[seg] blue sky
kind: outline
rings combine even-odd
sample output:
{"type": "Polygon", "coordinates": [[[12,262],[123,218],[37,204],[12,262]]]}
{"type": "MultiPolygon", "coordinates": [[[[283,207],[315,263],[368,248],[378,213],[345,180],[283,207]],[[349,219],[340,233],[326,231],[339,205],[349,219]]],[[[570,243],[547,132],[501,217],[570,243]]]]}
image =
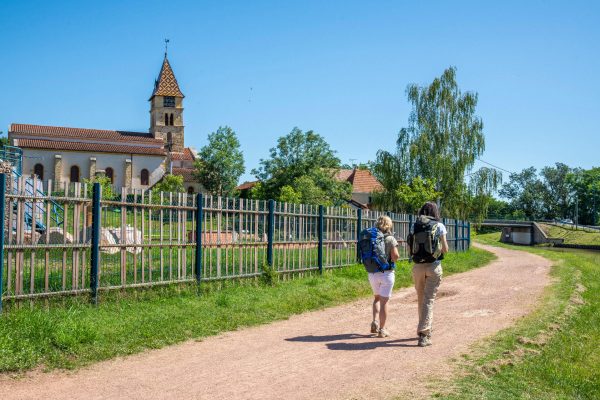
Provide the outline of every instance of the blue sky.
{"type": "Polygon", "coordinates": [[[221,125],[229,125],[237,132],[245,155],[247,172],[241,179],[251,179],[250,171],[281,136],[296,126],[317,131],[326,138],[344,162],[373,160],[378,149],[393,149],[398,130],[407,124],[410,108],[404,90],[409,83],[427,84],[449,66],[456,66],[461,89],[479,92],[478,113],[484,121],[487,149],[482,159],[514,172],[532,165],[539,168],[559,161],[579,167],[599,166],[600,134],[598,120],[600,108],[600,2],[505,1],[501,2],[430,1],[426,2],[304,1],[188,1],[0,1],[2,95],[0,99],[0,129],[5,132],[11,122],[94,128],[146,131],[149,127],[148,100],[163,57],[163,38],[170,38],[169,58],[185,96],[186,144],[198,148],[206,144],[207,134],[221,125]]]}

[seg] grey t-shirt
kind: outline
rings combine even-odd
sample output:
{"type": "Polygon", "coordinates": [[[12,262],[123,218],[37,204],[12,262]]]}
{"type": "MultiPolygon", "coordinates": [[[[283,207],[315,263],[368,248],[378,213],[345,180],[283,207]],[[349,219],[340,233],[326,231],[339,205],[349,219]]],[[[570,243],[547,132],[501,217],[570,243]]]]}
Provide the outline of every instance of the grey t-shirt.
{"type": "Polygon", "coordinates": [[[389,234],[385,237],[385,250],[386,256],[388,261],[391,261],[391,256],[393,248],[398,246],[398,243],[396,239],[393,235],[389,234]]]}

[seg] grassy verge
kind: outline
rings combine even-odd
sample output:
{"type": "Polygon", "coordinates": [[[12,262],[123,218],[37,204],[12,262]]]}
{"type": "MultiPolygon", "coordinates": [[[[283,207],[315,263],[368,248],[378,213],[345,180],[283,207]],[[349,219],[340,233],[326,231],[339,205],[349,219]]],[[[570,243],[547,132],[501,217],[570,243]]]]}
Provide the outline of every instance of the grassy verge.
{"type": "Polygon", "coordinates": [[[563,238],[565,244],[588,245],[600,245],[600,231],[595,232],[585,231],[581,229],[577,229],[574,227],[560,226],[545,224],[540,224],[542,228],[549,237],[554,238],[563,238]]]}
{"type": "MultiPolygon", "coordinates": [[[[454,399],[472,398],[485,399],[596,399],[600,397],[600,253],[518,247],[554,261],[552,275],[555,280],[547,289],[539,309],[513,327],[501,332],[476,350],[474,355],[465,360],[463,375],[455,381],[454,391],[449,394],[439,394],[439,397],[454,399]]],[[[484,243],[498,245],[499,233],[480,236],[477,240],[484,243]]]]}
{"type": "MultiPolygon", "coordinates": [[[[82,299],[75,298],[55,300],[45,308],[41,299],[31,307],[13,307],[0,318],[0,372],[27,370],[41,365],[47,368],[73,368],[117,356],[131,354],[176,343],[193,338],[198,339],[246,326],[250,326],[287,318],[291,315],[335,305],[369,295],[370,290],[363,267],[359,265],[340,269],[326,271],[323,276],[312,275],[281,281],[272,286],[252,280],[205,284],[199,297],[195,287],[170,288],[104,295],[102,304],[95,308],[82,299]]],[[[449,254],[444,262],[445,274],[461,272],[484,265],[493,258],[493,254],[477,249],[464,253],[449,254]]],[[[396,287],[410,286],[411,280],[409,264],[404,262],[397,267],[396,287]]]]}

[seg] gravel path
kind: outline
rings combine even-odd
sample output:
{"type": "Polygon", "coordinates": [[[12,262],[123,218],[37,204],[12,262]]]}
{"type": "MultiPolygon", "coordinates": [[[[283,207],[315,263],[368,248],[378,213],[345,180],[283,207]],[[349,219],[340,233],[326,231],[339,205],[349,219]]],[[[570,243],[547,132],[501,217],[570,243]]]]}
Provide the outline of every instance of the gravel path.
{"type": "Polygon", "coordinates": [[[393,336],[385,339],[372,338],[368,333],[370,321],[370,300],[364,299],[345,305],[291,317],[287,320],[219,335],[200,342],[190,341],[166,348],[104,362],[73,372],[58,371],[47,373],[35,372],[22,379],[0,378],[1,399],[229,399],[386,399],[404,395],[411,396],[427,395],[427,381],[447,377],[452,373],[451,358],[467,351],[469,346],[478,340],[508,326],[532,309],[549,279],[550,261],[525,252],[478,245],[497,254],[498,259],[487,266],[443,279],[435,309],[433,347],[423,348],[416,347],[416,297],[413,288],[397,290],[392,299],[388,327],[393,336]]]}

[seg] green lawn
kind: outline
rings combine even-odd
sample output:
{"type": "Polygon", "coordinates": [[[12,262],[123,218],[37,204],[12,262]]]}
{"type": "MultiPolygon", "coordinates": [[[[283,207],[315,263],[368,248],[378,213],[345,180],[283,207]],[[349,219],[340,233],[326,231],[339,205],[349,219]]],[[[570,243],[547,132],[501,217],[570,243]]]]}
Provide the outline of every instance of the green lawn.
{"type": "Polygon", "coordinates": [[[563,238],[565,244],[588,245],[600,245],[600,231],[595,232],[585,231],[581,229],[575,229],[575,227],[559,226],[544,224],[540,224],[540,225],[547,235],[552,238],[563,238]]]}
{"type": "MultiPolygon", "coordinates": [[[[355,266],[325,271],[323,276],[313,273],[282,280],[271,286],[254,279],[205,283],[199,296],[195,285],[174,286],[144,290],[105,293],[101,298],[101,304],[96,308],[90,305],[85,297],[45,300],[9,307],[0,318],[0,372],[26,370],[42,365],[48,368],[73,368],[113,357],[141,352],[147,349],[159,348],[193,338],[201,338],[242,327],[266,323],[287,318],[291,315],[335,305],[368,296],[370,291],[363,266],[355,266]]],[[[444,262],[445,275],[461,272],[487,264],[495,256],[482,250],[474,249],[468,252],[449,254],[444,262]]],[[[412,285],[409,262],[401,262],[397,269],[396,288],[412,285]]]]}
{"type": "MultiPolygon", "coordinates": [[[[533,252],[555,262],[551,273],[555,280],[547,289],[538,310],[522,320],[515,326],[501,332],[477,348],[472,355],[466,358],[459,378],[451,385],[444,386],[454,388],[449,392],[445,389],[435,397],[454,399],[474,398],[479,399],[599,399],[600,393],[600,253],[580,250],[529,248],[520,246],[516,249],[533,252]]],[[[498,245],[499,233],[478,236],[476,240],[484,243],[498,245]]]]}

